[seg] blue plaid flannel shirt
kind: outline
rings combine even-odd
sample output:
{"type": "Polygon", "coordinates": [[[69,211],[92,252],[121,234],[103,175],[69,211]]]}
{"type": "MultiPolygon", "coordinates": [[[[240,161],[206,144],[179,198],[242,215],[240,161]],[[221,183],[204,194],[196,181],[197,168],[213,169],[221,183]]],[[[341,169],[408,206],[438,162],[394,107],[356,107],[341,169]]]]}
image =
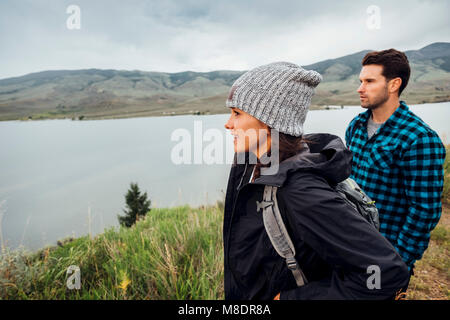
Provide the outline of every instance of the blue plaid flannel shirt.
{"type": "Polygon", "coordinates": [[[409,110],[405,102],[401,101],[398,108],[370,139],[368,139],[367,124],[371,111],[367,110],[354,118],[347,128],[345,137],[347,146],[353,154],[352,172],[351,176],[374,201],[379,211],[380,219],[380,231],[394,246],[411,270],[416,260],[420,260],[428,245],[431,232],[439,221],[441,214],[441,196],[443,188],[443,167],[446,151],[438,135],[422,120],[409,110]]]}

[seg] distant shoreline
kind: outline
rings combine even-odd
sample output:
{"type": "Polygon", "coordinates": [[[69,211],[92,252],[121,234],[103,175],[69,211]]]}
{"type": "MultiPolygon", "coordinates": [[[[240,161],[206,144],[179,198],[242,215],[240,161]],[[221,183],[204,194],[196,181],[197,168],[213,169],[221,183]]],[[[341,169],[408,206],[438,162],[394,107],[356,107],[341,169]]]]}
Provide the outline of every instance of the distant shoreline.
{"type": "MultiPolygon", "coordinates": [[[[188,115],[210,115],[229,114],[224,106],[224,112],[217,112],[213,111],[193,113],[189,112],[171,113],[172,114],[166,113],[166,114],[149,111],[149,114],[142,114],[143,112],[128,113],[124,113],[116,115],[94,116],[85,115],[79,120],[79,116],[75,117],[60,117],[30,118],[2,119],[0,117],[0,122],[15,121],[25,122],[30,121],[58,120],[86,121],[91,120],[114,120],[136,118],[159,117],[185,116],[188,115]],[[136,115],[140,113],[142,115],[136,115]]],[[[310,107],[310,110],[338,110],[344,107],[361,107],[358,105],[314,105],[310,107]]],[[[410,103],[410,105],[434,104],[450,102],[450,100],[445,101],[433,101],[421,103],[410,103]]]]}

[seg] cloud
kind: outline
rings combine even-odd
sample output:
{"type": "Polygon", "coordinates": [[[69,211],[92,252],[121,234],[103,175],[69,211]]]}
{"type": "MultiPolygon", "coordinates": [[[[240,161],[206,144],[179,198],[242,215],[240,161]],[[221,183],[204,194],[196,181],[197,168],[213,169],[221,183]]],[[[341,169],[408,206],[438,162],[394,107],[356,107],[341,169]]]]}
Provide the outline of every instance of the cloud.
{"type": "Polygon", "coordinates": [[[92,68],[115,69],[136,69],[150,71],[176,72],[185,70],[208,71],[222,69],[245,70],[267,62],[286,60],[304,65],[348,54],[366,49],[380,49],[392,47],[402,50],[417,49],[435,41],[450,41],[450,28],[447,15],[450,8],[449,1],[345,1],[211,1],[207,0],[161,1],[140,1],[136,0],[113,4],[109,1],[1,1],[0,6],[0,78],[15,76],[48,69],[73,69],[92,68]],[[70,30],[66,29],[67,7],[71,4],[77,4],[81,10],[81,30],[70,30]],[[377,5],[381,11],[381,29],[369,30],[366,25],[368,16],[366,10],[369,5],[377,5]]]}

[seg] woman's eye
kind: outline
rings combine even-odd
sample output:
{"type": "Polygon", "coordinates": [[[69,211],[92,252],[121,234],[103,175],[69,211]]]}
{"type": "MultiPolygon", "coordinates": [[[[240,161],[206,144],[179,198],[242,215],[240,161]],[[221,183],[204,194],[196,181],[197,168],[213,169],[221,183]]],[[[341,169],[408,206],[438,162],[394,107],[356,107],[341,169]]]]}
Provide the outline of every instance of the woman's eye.
{"type": "Polygon", "coordinates": [[[236,116],[240,114],[239,113],[235,111],[232,112],[234,112],[234,116],[235,114],[236,116]]]}

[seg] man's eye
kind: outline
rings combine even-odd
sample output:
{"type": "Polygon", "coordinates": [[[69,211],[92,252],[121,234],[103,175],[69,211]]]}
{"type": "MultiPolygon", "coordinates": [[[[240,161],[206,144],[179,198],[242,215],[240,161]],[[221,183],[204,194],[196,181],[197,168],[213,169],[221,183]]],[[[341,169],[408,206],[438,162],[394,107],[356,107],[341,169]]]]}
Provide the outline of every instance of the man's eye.
{"type": "Polygon", "coordinates": [[[235,111],[233,111],[234,115],[239,115],[239,113],[235,111]]]}

